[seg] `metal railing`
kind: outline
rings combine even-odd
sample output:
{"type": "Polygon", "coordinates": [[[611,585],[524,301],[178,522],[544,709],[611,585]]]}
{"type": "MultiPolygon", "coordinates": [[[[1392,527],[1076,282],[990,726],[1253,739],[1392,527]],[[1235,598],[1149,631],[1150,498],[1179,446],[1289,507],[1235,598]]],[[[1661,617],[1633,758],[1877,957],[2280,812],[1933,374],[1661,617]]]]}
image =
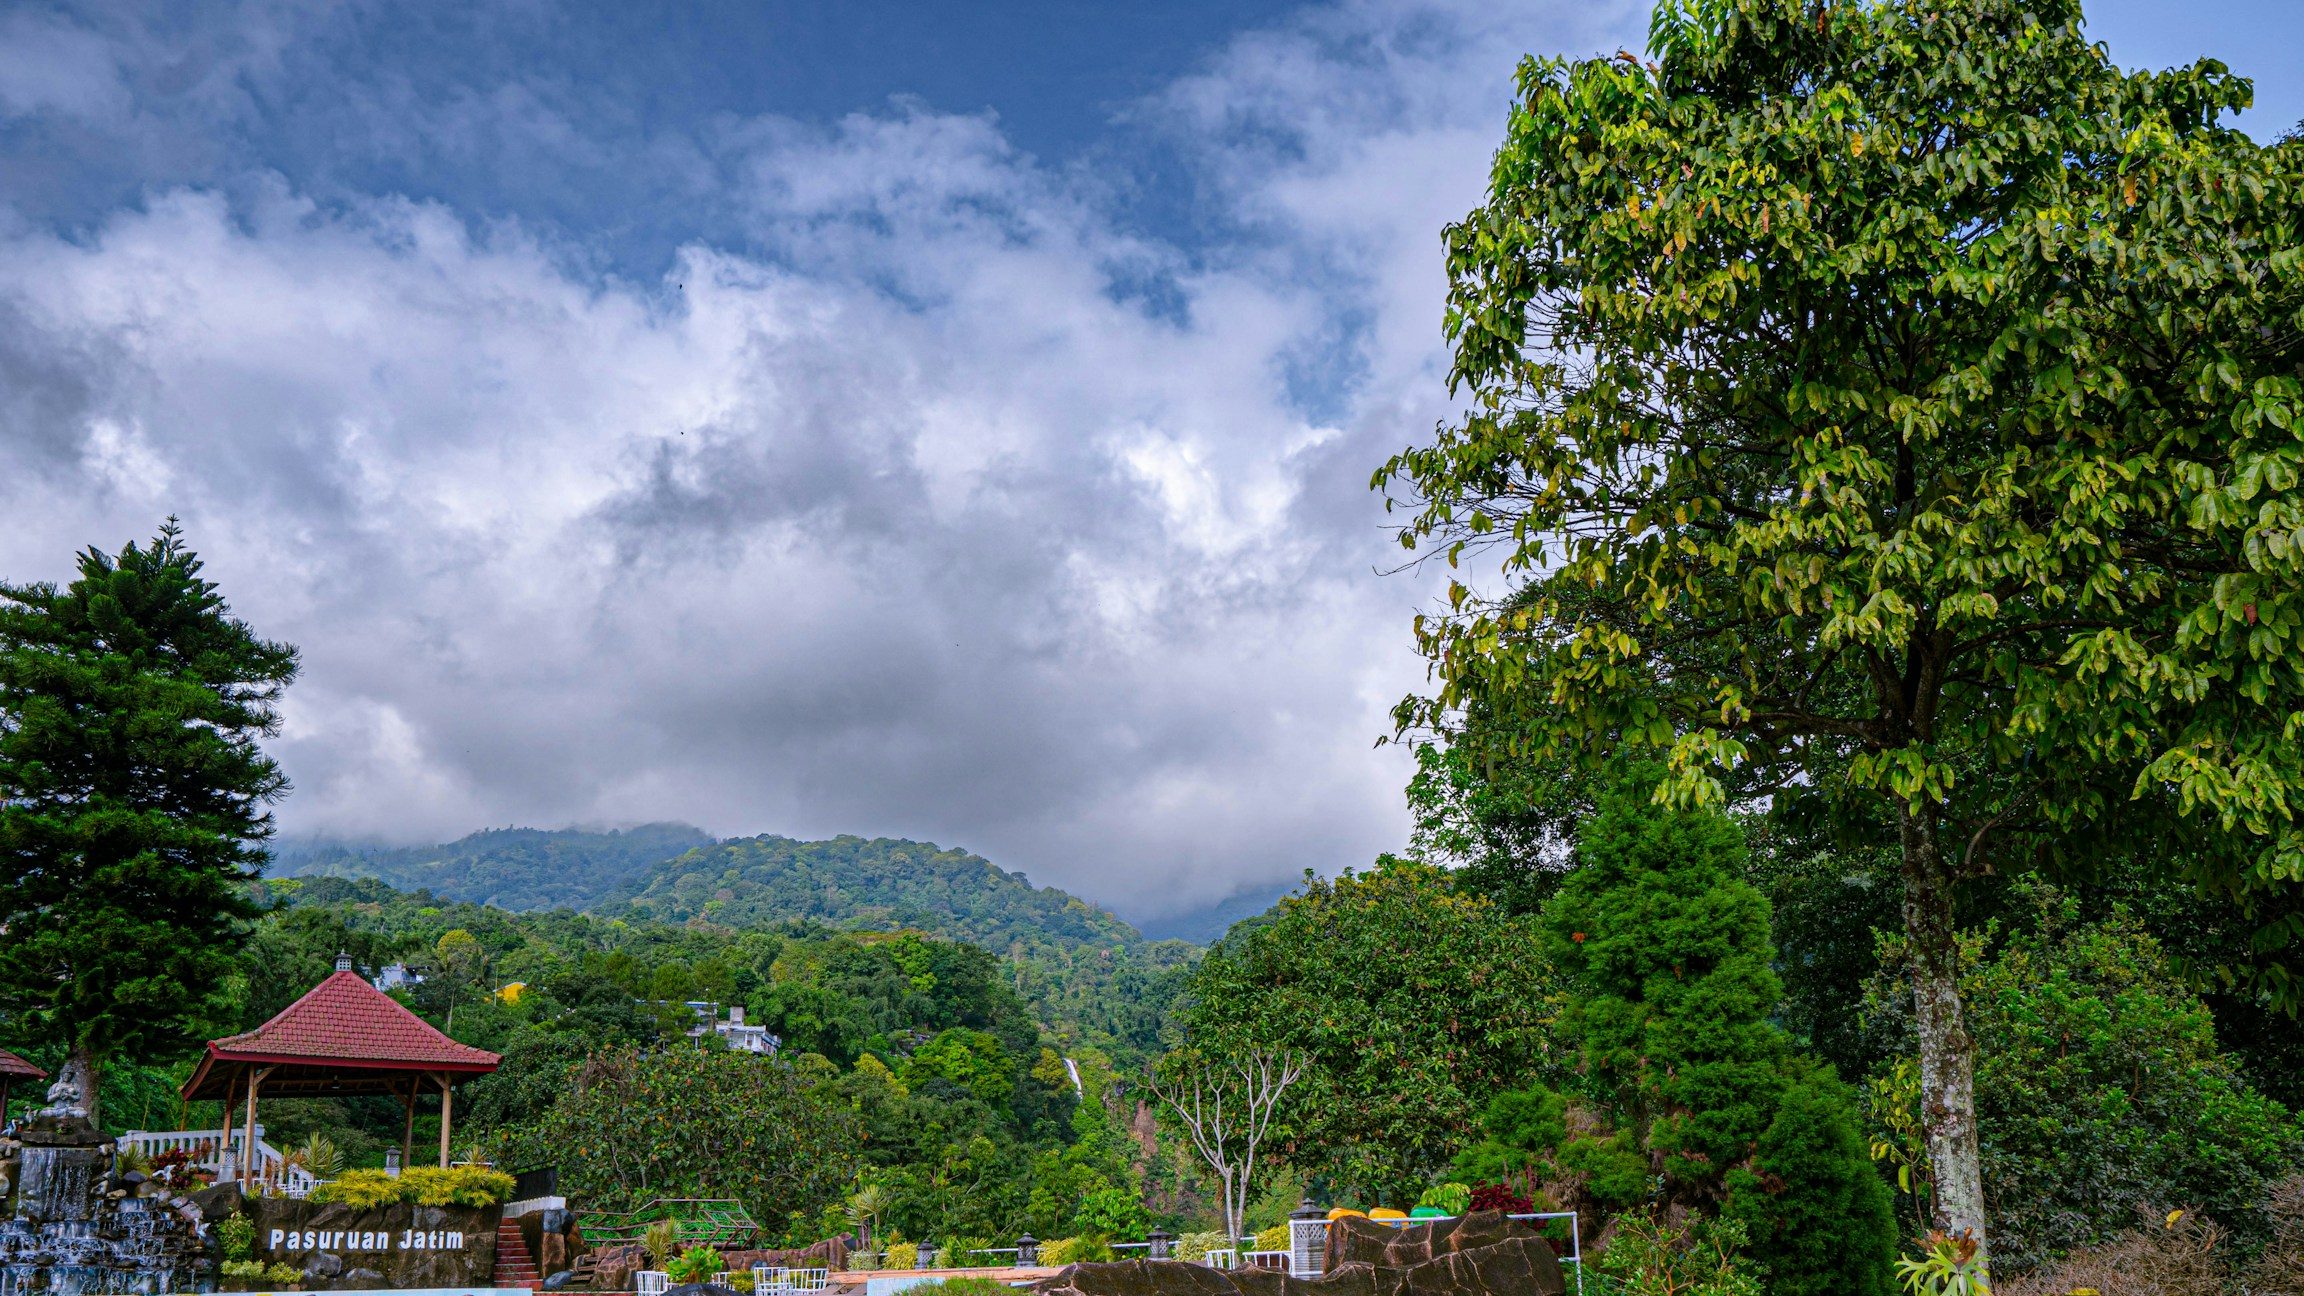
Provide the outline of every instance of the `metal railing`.
{"type": "Polygon", "coordinates": [[[699,1245],[722,1247],[755,1241],[760,1229],[740,1204],[732,1199],[658,1199],[627,1213],[589,1212],[579,1216],[577,1223],[587,1243],[594,1247],[642,1242],[650,1226],[668,1219],[676,1223],[679,1245],[683,1248],[699,1245]]]}

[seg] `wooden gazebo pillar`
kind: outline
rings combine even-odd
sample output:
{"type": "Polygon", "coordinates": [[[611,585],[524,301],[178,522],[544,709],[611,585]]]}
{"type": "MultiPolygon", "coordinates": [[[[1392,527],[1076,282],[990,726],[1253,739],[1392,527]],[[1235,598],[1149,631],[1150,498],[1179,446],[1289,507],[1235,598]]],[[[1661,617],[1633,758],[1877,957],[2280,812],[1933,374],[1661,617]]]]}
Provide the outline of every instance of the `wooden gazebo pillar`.
{"type": "Polygon", "coordinates": [[[441,1092],[441,1123],[439,1143],[439,1165],[443,1170],[449,1166],[450,1133],[452,1122],[452,1088],[451,1077],[443,1072],[439,1077],[441,1092]]]}

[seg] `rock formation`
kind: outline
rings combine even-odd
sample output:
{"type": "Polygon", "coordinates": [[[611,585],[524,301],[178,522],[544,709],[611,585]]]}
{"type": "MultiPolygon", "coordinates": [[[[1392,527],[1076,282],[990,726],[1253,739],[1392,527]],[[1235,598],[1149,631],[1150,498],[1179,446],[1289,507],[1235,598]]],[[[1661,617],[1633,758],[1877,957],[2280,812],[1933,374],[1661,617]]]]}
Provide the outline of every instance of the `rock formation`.
{"type": "Polygon", "coordinates": [[[1219,1270],[1184,1262],[1139,1260],[1071,1266],[1033,1288],[1044,1296],[1564,1296],[1568,1284],[1551,1246],[1528,1223],[1508,1220],[1498,1212],[1479,1212],[1453,1220],[1397,1228],[1349,1216],[1330,1225],[1325,1272],[1318,1278],[1298,1278],[1276,1270],[1245,1269],[1219,1270]]]}

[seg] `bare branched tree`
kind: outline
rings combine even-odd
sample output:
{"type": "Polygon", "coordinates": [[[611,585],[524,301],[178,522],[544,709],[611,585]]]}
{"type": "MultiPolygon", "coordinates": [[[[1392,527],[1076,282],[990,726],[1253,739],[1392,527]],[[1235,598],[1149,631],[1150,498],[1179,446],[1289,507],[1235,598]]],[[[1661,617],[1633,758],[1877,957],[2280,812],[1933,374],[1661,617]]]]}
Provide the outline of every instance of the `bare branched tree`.
{"type": "Polygon", "coordinates": [[[1152,1079],[1151,1089],[1176,1116],[1201,1159],[1221,1183],[1226,1236],[1238,1239],[1258,1153],[1283,1093],[1304,1074],[1309,1060],[1293,1051],[1258,1047],[1221,1062],[1191,1050],[1172,1053],[1152,1079]]]}

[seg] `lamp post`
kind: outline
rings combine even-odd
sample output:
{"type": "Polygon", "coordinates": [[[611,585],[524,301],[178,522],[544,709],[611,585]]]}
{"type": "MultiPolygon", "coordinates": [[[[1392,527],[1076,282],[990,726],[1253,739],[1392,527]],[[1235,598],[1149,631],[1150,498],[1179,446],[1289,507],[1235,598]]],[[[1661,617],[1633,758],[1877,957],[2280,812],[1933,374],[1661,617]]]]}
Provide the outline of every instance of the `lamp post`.
{"type": "Polygon", "coordinates": [[[1027,1232],[1017,1240],[1017,1262],[1019,1267],[1027,1267],[1036,1265],[1039,1259],[1038,1250],[1039,1242],[1027,1232]]]}
{"type": "Polygon", "coordinates": [[[1154,1260],[1165,1260],[1172,1258],[1172,1249],[1173,1237],[1163,1228],[1155,1226],[1148,1234],[1147,1257],[1154,1260]]]}
{"type": "Polygon", "coordinates": [[[1317,1278],[1326,1271],[1328,1228],[1326,1212],[1313,1204],[1307,1194],[1296,1211],[1290,1214],[1290,1248],[1289,1271],[1292,1276],[1300,1278],[1317,1278]]]}

